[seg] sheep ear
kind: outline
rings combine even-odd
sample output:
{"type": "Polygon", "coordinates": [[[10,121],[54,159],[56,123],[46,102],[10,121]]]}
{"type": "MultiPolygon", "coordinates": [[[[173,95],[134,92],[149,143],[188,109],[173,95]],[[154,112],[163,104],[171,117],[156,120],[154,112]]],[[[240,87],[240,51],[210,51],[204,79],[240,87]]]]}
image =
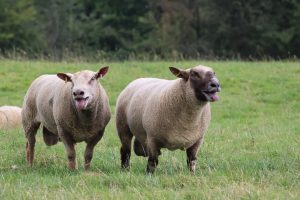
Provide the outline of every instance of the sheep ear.
{"type": "Polygon", "coordinates": [[[96,79],[101,78],[105,75],[106,75],[106,74],[108,71],[109,67],[108,66],[101,68],[95,75],[95,77],[96,79]]]}
{"type": "Polygon", "coordinates": [[[66,82],[71,82],[71,75],[70,75],[63,73],[58,73],[57,75],[58,77],[66,82]]]}
{"type": "Polygon", "coordinates": [[[189,73],[187,71],[178,69],[174,67],[169,67],[170,71],[177,77],[179,78],[183,78],[184,80],[188,80],[189,76],[189,73]]]}

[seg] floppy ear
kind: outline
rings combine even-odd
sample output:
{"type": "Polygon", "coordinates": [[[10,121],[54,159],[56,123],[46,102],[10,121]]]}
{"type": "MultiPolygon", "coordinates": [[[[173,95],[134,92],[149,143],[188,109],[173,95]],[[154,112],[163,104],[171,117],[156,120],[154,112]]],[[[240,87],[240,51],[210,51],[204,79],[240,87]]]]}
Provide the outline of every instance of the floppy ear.
{"type": "Polygon", "coordinates": [[[189,72],[185,71],[186,70],[181,70],[174,67],[169,67],[170,70],[176,77],[181,78],[182,78],[187,81],[189,77],[189,72]]]}
{"type": "Polygon", "coordinates": [[[67,75],[69,74],[62,73],[58,73],[57,75],[58,77],[66,82],[71,82],[71,74],[67,75]]]}
{"type": "Polygon", "coordinates": [[[96,79],[101,78],[105,75],[106,75],[106,74],[108,71],[109,67],[108,66],[101,68],[95,75],[95,77],[96,79]]]}

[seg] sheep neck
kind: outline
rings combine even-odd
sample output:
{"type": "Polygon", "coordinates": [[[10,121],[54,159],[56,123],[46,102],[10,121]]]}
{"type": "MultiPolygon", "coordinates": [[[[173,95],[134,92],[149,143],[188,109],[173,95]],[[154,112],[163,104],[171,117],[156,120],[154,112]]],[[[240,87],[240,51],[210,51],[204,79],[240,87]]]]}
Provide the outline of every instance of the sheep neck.
{"type": "Polygon", "coordinates": [[[178,116],[179,118],[190,119],[199,119],[197,118],[201,116],[202,108],[208,103],[206,102],[201,102],[195,98],[195,96],[189,84],[189,82],[186,82],[182,79],[178,79],[174,81],[174,83],[168,89],[167,87],[165,93],[164,91],[163,99],[161,107],[164,111],[174,116],[178,116]],[[171,96],[172,98],[169,97],[171,96]]]}

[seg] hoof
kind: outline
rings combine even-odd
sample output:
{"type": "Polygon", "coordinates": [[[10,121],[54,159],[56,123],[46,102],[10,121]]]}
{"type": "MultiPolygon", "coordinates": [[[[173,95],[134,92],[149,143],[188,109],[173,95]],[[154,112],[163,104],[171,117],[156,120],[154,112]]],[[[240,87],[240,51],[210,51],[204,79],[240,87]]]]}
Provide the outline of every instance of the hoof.
{"type": "Polygon", "coordinates": [[[89,170],[90,168],[90,163],[86,163],[85,165],[84,163],[84,168],[85,170],[89,170]]]}
{"type": "Polygon", "coordinates": [[[153,174],[155,170],[155,168],[156,167],[152,166],[147,165],[146,173],[147,172],[149,174],[153,174]]]}
{"type": "Polygon", "coordinates": [[[192,160],[194,161],[190,161],[188,166],[191,173],[192,172],[194,174],[195,174],[196,168],[196,160],[192,160]]]}
{"type": "Polygon", "coordinates": [[[68,167],[71,171],[72,169],[72,171],[76,169],[76,166],[74,162],[69,162],[68,167]]]}

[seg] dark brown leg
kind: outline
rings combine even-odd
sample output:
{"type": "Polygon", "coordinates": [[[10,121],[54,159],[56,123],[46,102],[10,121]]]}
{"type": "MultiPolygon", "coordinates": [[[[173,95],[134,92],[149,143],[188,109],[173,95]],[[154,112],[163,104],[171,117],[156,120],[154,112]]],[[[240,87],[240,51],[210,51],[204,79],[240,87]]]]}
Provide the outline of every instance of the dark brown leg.
{"type": "Polygon", "coordinates": [[[151,141],[148,141],[147,144],[148,154],[149,156],[146,170],[148,174],[149,173],[154,173],[156,166],[157,168],[158,162],[158,157],[160,154],[160,150],[155,142],[151,141]]]}
{"type": "Polygon", "coordinates": [[[118,133],[121,143],[120,153],[121,155],[121,167],[124,169],[126,169],[130,167],[131,146],[133,136],[128,126],[123,118],[119,117],[117,117],[117,127],[118,133]]]}
{"type": "Polygon", "coordinates": [[[103,135],[104,131],[103,129],[92,141],[88,142],[86,148],[84,156],[85,161],[84,166],[84,167],[86,170],[90,168],[90,164],[93,156],[94,148],[98,142],[99,142],[103,135]]]}
{"type": "Polygon", "coordinates": [[[188,167],[191,172],[195,173],[196,168],[196,164],[197,156],[196,158],[199,148],[201,145],[203,141],[202,137],[201,139],[196,142],[196,143],[186,150],[187,158],[187,163],[188,167]]]}

